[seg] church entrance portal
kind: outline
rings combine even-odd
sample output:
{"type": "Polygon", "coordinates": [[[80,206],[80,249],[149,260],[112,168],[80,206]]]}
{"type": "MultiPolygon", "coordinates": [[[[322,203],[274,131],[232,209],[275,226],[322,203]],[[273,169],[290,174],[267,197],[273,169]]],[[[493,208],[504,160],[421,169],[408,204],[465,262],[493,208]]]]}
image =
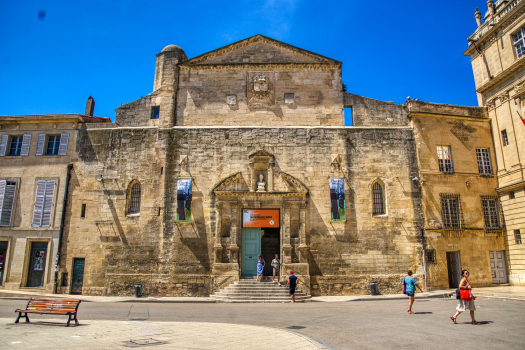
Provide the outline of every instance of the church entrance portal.
{"type": "Polygon", "coordinates": [[[275,209],[243,209],[243,221],[241,243],[241,276],[257,276],[257,267],[258,255],[261,254],[266,263],[263,273],[264,276],[272,276],[273,273],[271,263],[275,254],[280,254],[280,239],[279,216],[279,210],[275,209]]]}

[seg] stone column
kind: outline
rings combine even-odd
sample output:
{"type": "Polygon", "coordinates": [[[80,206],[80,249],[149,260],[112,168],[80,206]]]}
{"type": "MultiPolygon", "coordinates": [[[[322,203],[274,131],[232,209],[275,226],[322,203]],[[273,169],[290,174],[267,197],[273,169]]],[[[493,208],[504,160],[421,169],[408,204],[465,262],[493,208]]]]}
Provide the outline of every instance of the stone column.
{"type": "Polygon", "coordinates": [[[249,186],[250,192],[255,192],[256,188],[257,177],[256,174],[254,163],[250,162],[249,164],[250,172],[249,186]]]}
{"type": "Polygon", "coordinates": [[[274,190],[274,177],[273,179],[274,173],[273,168],[274,164],[270,163],[269,165],[268,163],[268,177],[267,182],[268,188],[268,192],[273,192],[274,190]]]}
{"type": "Polygon", "coordinates": [[[237,245],[238,239],[238,234],[239,212],[239,203],[233,203],[231,207],[231,230],[230,235],[231,241],[230,248],[231,254],[231,258],[230,263],[238,263],[238,258],[239,246],[237,245]]]}
{"type": "Polygon", "coordinates": [[[306,205],[307,204],[303,203],[299,205],[300,212],[299,223],[299,235],[300,239],[299,252],[299,259],[300,263],[307,263],[308,261],[308,247],[306,243],[306,221],[305,223],[306,215],[306,205]]]}
{"type": "Polygon", "coordinates": [[[291,216],[290,214],[291,204],[287,203],[284,203],[284,221],[282,226],[283,228],[283,259],[284,263],[292,263],[292,247],[290,243],[291,216]]]}
{"type": "Polygon", "coordinates": [[[222,253],[223,249],[221,240],[222,236],[222,203],[218,203],[215,207],[216,209],[216,233],[214,249],[215,255],[215,263],[222,263],[222,253]]]}

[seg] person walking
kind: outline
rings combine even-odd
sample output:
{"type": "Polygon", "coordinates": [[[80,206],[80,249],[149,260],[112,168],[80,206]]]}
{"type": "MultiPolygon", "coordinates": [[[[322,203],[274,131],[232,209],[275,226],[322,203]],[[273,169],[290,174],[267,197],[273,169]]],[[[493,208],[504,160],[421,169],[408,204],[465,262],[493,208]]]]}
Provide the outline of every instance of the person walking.
{"type": "Polygon", "coordinates": [[[469,271],[467,270],[462,270],[461,273],[462,279],[459,285],[460,295],[461,293],[461,298],[457,307],[456,308],[457,311],[454,316],[451,317],[451,320],[456,324],[458,324],[456,320],[459,314],[467,310],[470,310],[471,322],[474,326],[475,325],[481,324],[475,320],[474,313],[476,309],[474,301],[475,299],[471,292],[472,288],[469,282],[468,283],[469,271]]]}
{"type": "Polygon", "coordinates": [[[412,275],[413,274],[412,270],[408,270],[407,275],[409,276],[404,277],[403,282],[403,283],[405,287],[405,293],[409,298],[409,303],[407,312],[410,314],[414,314],[414,312],[412,312],[412,307],[415,300],[415,289],[416,285],[417,287],[420,291],[421,292],[423,292],[412,275]]]}
{"type": "Polygon", "coordinates": [[[275,283],[275,278],[277,275],[277,282],[279,286],[281,286],[280,279],[280,261],[278,255],[279,254],[275,254],[275,258],[272,260],[271,265],[273,268],[273,275],[272,282],[275,283]]]}
{"type": "Polygon", "coordinates": [[[257,281],[261,280],[262,281],[263,274],[263,270],[265,266],[265,262],[261,255],[259,253],[258,257],[257,268],[257,281]]]}
{"type": "Polygon", "coordinates": [[[295,291],[297,284],[299,281],[299,279],[294,275],[294,271],[290,271],[290,275],[287,282],[287,288],[289,288],[289,292],[291,296],[291,303],[294,303],[295,301],[295,291]]]}

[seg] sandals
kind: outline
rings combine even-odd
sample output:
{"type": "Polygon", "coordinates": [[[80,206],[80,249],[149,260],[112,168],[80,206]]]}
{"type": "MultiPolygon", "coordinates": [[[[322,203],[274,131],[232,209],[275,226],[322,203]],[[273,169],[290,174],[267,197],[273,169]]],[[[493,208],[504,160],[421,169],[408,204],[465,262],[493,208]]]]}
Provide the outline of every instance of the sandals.
{"type": "Polygon", "coordinates": [[[474,325],[478,325],[482,323],[476,321],[472,321],[473,326],[474,325]]]}
{"type": "Polygon", "coordinates": [[[450,317],[454,324],[457,324],[456,319],[457,318],[451,317],[450,317]]]}

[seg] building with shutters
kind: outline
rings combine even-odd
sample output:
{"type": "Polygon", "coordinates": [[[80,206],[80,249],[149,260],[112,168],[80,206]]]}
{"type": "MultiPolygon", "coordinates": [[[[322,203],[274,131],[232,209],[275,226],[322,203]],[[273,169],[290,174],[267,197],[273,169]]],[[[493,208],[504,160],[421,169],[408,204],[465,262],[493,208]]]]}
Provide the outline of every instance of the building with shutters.
{"type": "MultiPolygon", "coordinates": [[[[58,248],[62,243],[60,239],[63,225],[63,211],[66,186],[72,165],[75,161],[75,145],[79,128],[85,123],[110,121],[109,119],[77,114],[60,115],[6,116],[0,117],[0,257],[0,288],[53,291],[58,248]]],[[[90,99],[88,105],[95,105],[90,99]]]]}
{"type": "Polygon", "coordinates": [[[478,27],[468,39],[469,48],[463,53],[471,59],[479,105],[486,107],[491,121],[496,161],[498,184],[497,191],[504,213],[506,228],[506,242],[509,250],[494,266],[502,275],[494,278],[505,278],[508,273],[510,284],[525,285],[525,246],[522,239],[525,234],[525,1],[521,0],[491,0],[487,3],[487,10],[484,15],[476,8],[475,17],[478,27]],[[502,261],[507,263],[502,267],[502,261]],[[507,273],[502,273],[506,268],[507,273]]]}

